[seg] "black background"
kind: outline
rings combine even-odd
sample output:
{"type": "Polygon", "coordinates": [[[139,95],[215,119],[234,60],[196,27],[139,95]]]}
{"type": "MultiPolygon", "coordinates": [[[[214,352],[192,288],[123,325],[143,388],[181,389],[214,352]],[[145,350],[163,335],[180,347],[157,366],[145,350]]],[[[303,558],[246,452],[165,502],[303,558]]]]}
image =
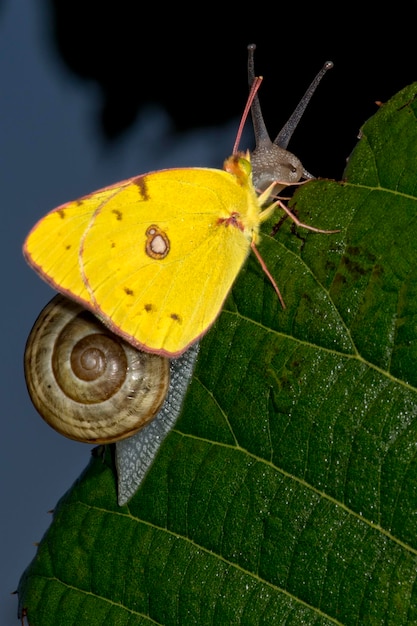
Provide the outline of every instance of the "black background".
{"type": "Polygon", "coordinates": [[[167,4],[121,1],[111,4],[56,0],[49,2],[51,12],[50,33],[54,48],[68,69],[83,79],[96,81],[100,86],[102,97],[100,109],[92,122],[110,143],[127,132],[143,103],[161,102],[173,118],[178,132],[194,127],[216,125],[241,114],[247,94],[246,49],[248,43],[256,43],[256,73],[264,76],[260,96],[267,125],[271,135],[275,137],[313,77],[327,59],[336,64],[324,79],[289,147],[314,175],[340,179],[347,158],[355,144],[359,128],[377,109],[376,101],[384,101],[417,78],[415,46],[416,4],[407,0],[397,4],[367,3],[334,3],[258,2],[248,6],[238,3],[196,3],[192,5],[167,4]]]}

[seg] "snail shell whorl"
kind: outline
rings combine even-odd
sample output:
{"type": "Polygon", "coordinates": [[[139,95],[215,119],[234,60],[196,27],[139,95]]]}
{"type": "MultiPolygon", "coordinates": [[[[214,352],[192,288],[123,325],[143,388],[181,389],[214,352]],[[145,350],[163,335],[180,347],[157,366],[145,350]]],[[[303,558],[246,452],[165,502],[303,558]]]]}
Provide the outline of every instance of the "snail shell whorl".
{"type": "Polygon", "coordinates": [[[25,353],[25,374],[28,391],[37,410],[49,425],[62,434],[72,439],[89,443],[108,443],[124,439],[132,435],[153,419],[163,403],[169,388],[169,359],[139,351],[107,329],[96,317],[76,303],[58,294],[49,302],[37,319],[27,341],[25,353]]]}

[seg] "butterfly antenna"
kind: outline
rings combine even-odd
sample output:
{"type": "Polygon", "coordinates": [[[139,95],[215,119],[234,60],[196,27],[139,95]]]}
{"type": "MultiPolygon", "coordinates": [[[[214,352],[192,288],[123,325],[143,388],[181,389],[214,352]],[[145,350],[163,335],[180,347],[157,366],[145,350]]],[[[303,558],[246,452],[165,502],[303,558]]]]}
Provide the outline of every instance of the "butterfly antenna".
{"type": "Polygon", "coordinates": [[[250,92],[241,118],[236,137],[235,143],[233,149],[233,154],[237,154],[239,147],[240,142],[242,137],[243,129],[252,106],[255,98],[257,98],[257,92],[261,84],[263,77],[255,77],[253,82],[251,86],[250,92]]]}
{"type": "Polygon", "coordinates": [[[328,70],[334,67],[333,61],[326,61],[321,69],[313,80],[302,98],[292,114],[273,142],[280,147],[286,149],[291,138],[309,102],[317,87],[328,70]]]}

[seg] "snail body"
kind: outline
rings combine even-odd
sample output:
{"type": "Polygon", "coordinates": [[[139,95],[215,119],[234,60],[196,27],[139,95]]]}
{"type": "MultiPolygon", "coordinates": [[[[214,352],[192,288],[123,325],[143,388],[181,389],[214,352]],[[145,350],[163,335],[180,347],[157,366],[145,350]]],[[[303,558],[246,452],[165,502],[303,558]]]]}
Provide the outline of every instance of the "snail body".
{"type": "Polygon", "coordinates": [[[58,294],[45,307],[34,324],[26,344],[24,365],[26,382],[31,399],[36,409],[49,425],[68,438],[87,443],[111,443],[131,436],[145,426],[155,417],[163,403],[169,388],[170,376],[169,360],[160,356],[139,351],[107,329],[95,316],[77,304],[58,294]]]}

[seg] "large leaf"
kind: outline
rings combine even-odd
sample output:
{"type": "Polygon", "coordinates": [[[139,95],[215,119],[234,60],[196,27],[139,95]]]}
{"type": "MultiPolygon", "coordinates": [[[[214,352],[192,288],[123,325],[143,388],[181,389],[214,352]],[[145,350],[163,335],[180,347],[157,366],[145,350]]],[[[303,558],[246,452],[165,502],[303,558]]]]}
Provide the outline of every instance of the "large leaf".
{"type": "Polygon", "coordinates": [[[347,165],[344,182],[311,181],[297,192],[294,205],[301,219],[322,228],[342,228],[339,234],[325,235],[294,228],[286,218],[274,237],[265,234],[260,249],[288,304],[284,312],[254,257],[241,274],[218,322],[203,341],[195,375],[177,426],[167,439],[139,491],[129,504],[118,508],[112,457],[93,458],[85,473],[57,505],[52,524],[20,583],[19,600],[33,626],[96,624],[243,625],[417,624],[417,395],[417,163],[416,84],[394,97],[362,128],[362,136],[347,165]]]}

